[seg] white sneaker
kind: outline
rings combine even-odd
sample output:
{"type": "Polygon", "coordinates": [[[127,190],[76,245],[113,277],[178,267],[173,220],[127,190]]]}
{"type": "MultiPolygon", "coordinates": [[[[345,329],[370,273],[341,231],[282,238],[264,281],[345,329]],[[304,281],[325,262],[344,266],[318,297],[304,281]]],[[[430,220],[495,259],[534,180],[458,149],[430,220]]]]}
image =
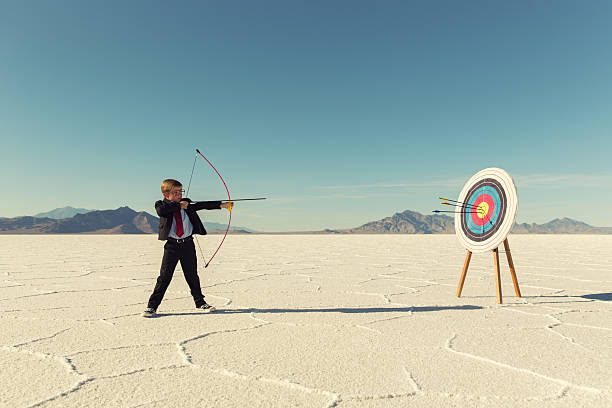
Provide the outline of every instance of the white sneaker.
{"type": "Polygon", "coordinates": [[[149,318],[156,317],[156,310],[152,308],[146,308],[144,312],[143,312],[141,316],[144,317],[149,318]]]}
{"type": "Polygon", "coordinates": [[[201,306],[197,307],[197,309],[206,313],[212,312],[216,310],[216,308],[204,302],[201,306]]]}

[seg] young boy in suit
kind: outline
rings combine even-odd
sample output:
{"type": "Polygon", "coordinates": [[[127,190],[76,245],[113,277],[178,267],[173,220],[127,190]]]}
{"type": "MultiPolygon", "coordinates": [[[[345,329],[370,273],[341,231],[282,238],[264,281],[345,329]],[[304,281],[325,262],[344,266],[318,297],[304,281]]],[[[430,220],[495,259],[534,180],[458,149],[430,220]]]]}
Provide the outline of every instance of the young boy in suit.
{"type": "Polygon", "coordinates": [[[206,303],[203,296],[197,271],[197,258],[192,234],[206,235],[207,233],[197,213],[198,210],[205,209],[209,210],[227,208],[232,204],[219,201],[192,202],[189,198],[182,198],[183,191],[181,183],[173,179],[165,179],[160,186],[164,199],[155,203],[156,211],[160,219],[158,240],[167,240],[164,246],[164,252],[159,276],[152,294],[149,299],[147,307],[143,313],[142,317],[155,317],[157,309],[171,281],[176,265],[180,261],[183,272],[194,300],[196,308],[204,312],[215,311],[214,307],[206,303]]]}

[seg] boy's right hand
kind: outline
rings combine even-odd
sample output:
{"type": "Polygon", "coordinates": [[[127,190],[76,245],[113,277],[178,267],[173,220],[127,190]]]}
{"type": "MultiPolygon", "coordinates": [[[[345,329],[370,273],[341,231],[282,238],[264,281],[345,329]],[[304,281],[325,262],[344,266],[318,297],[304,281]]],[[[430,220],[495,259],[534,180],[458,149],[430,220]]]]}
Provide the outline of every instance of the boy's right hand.
{"type": "Polygon", "coordinates": [[[185,201],[180,201],[181,208],[184,210],[186,210],[189,204],[189,202],[185,201]]]}

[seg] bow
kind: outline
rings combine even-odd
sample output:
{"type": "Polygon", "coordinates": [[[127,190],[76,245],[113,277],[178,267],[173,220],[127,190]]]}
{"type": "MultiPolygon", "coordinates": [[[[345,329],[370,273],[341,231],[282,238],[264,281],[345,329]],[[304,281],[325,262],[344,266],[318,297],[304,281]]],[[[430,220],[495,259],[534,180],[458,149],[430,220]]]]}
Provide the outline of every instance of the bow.
{"type": "MultiPolygon", "coordinates": [[[[229,204],[228,208],[229,214],[229,218],[227,227],[222,240],[217,248],[213,254],[210,258],[208,262],[204,259],[205,263],[205,268],[207,268],[223,244],[226,237],[230,228],[231,222],[231,213],[233,205],[229,191],[227,186],[224,180],[220,174],[211,162],[196,148],[196,155],[194,161],[187,191],[187,196],[188,194],[196,162],[198,155],[202,157],[212,168],[218,176],[222,182],[226,190],[228,198],[227,201],[229,204]]],[[[198,247],[200,247],[200,252],[203,253],[200,246],[198,241],[198,247]]],[[[197,237],[196,240],[197,243],[197,237]]]]}

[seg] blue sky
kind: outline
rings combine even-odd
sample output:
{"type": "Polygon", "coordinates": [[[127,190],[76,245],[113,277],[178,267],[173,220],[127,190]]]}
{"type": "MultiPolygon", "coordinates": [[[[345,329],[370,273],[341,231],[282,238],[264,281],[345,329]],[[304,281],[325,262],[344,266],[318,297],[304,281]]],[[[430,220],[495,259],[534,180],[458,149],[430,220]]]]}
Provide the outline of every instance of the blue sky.
{"type": "MultiPolygon", "coordinates": [[[[486,167],[504,167],[515,179],[520,197],[518,221],[539,223],[566,216],[600,226],[612,226],[608,205],[612,200],[612,24],[612,2],[604,1],[468,1],[128,1],[0,1],[0,134],[3,155],[0,165],[6,191],[0,205],[0,217],[29,215],[63,206],[109,209],[125,205],[153,213],[161,180],[172,176],[187,184],[197,147],[209,158],[225,178],[233,198],[268,196],[268,201],[240,203],[233,213],[233,223],[264,231],[311,230],[353,227],[409,209],[427,213],[439,208],[437,196],[456,196],[472,174],[486,167]]],[[[197,200],[225,198],[223,184],[202,159],[197,164],[189,196],[197,200]]],[[[204,213],[208,221],[226,222],[227,212],[204,213]]]]}

